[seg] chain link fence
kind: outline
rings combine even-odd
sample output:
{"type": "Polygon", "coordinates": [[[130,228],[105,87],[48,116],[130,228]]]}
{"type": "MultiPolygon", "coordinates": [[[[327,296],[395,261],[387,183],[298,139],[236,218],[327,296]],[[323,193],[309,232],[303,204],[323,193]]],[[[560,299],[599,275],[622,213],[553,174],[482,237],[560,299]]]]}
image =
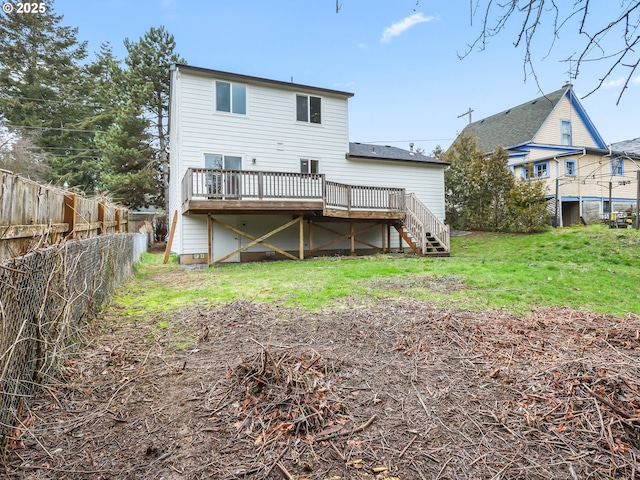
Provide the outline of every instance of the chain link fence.
{"type": "Polygon", "coordinates": [[[107,299],[114,289],[132,274],[134,264],[146,248],[146,236],[141,234],[113,234],[78,241],[66,242],[13,259],[0,265],[0,452],[4,457],[14,438],[20,435],[24,413],[40,385],[45,385],[56,373],[60,364],[74,352],[86,322],[107,299]]]}

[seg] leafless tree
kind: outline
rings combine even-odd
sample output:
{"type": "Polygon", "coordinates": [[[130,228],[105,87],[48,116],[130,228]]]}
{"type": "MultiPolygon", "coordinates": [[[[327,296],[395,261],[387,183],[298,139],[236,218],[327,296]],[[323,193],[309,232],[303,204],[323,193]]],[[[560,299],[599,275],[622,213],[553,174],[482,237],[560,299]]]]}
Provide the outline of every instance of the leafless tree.
{"type": "Polygon", "coordinates": [[[43,182],[47,181],[49,169],[47,155],[40,150],[31,139],[26,136],[21,136],[15,132],[11,133],[6,130],[0,131],[0,169],[7,170],[31,179],[35,181],[43,182]]]}
{"type": "Polygon", "coordinates": [[[583,42],[569,47],[578,49],[574,53],[568,54],[567,61],[571,61],[570,70],[573,79],[578,76],[582,67],[588,62],[601,62],[606,65],[603,76],[587,96],[599,89],[608,80],[612,80],[614,72],[625,71],[624,80],[617,102],[619,103],[640,64],[640,55],[637,48],[640,44],[640,0],[606,0],[607,17],[595,15],[595,3],[604,4],[602,0],[469,0],[471,23],[476,19],[481,19],[480,33],[460,57],[464,58],[477,49],[484,50],[489,38],[497,36],[509,25],[515,22],[519,29],[514,42],[515,47],[523,46],[525,50],[524,58],[525,80],[528,68],[538,84],[532,54],[535,44],[549,42],[549,52],[560,43],[560,32],[576,28],[583,42]],[[540,35],[547,35],[549,26],[552,30],[552,39],[540,38],[540,35]]]}

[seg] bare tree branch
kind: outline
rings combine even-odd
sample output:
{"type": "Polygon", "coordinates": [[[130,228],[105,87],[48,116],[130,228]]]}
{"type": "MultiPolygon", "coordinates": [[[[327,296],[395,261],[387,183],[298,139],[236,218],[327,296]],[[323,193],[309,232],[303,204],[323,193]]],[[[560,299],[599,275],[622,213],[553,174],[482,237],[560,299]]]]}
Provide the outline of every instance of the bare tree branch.
{"type": "Polygon", "coordinates": [[[636,48],[640,42],[640,0],[624,0],[606,5],[612,11],[613,19],[595,17],[591,0],[576,0],[572,3],[556,0],[506,0],[502,3],[492,0],[469,0],[473,26],[473,17],[482,16],[482,24],[477,36],[464,53],[457,55],[461,59],[466,58],[475,50],[485,50],[489,39],[501,33],[509,23],[518,22],[520,26],[513,45],[524,49],[523,65],[525,82],[529,74],[537,80],[534,50],[541,42],[551,41],[548,50],[541,60],[548,57],[554,48],[560,48],[559,43],[561,31],[576,28],[578,34],[586,39],[578,51],[573,78],[578,76],[583,65],[588,62],[610,62],[608,68],[598,84],[587,96],[602,87],[617,71],[625,70],[625,80],[617,104],[640,66],[640,56],[636,48]],[[545,38],[541,26],[552,29],[552,39],[545,38]],[[620,40],[611,39],[617,33],[620,40]],[[616,40],[619,47],[611,46],[616,40]],[[609,53],[614,48],[616,53],[609,53]]]}

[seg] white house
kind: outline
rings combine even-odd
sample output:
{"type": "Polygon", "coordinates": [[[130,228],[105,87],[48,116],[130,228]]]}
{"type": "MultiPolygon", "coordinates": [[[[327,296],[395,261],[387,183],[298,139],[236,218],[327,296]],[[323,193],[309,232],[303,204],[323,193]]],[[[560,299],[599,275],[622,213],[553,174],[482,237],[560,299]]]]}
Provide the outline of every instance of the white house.
{"type": "Polygon", "coordinates": [[[449,250],[449,231],[444,222],[444,161],[394,147],[348,143],[348,100],[352,93],[175,64],[171,72],[170,117],[170,186],[169,190],[171,250],[179,255],[181,263],[216,263],[224,261],[247,261],[268,258],[295,258],[340,253],[364,253],[401,248],[407,245],[418,253],[447,255],[449,250]]]}

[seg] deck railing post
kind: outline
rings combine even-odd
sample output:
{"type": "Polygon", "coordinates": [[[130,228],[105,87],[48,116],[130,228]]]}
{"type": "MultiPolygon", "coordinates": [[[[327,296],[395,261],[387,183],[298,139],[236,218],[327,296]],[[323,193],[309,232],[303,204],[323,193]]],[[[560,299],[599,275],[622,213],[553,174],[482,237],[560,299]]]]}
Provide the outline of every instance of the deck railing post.
{"type": "Polygon", "coordinates": [[[263,189],[263,185],[264,177],[263,172],[259,172],[258,175],[258,197],[261,201],[263,198],[263,194],[264,190],[263,189]]]}

